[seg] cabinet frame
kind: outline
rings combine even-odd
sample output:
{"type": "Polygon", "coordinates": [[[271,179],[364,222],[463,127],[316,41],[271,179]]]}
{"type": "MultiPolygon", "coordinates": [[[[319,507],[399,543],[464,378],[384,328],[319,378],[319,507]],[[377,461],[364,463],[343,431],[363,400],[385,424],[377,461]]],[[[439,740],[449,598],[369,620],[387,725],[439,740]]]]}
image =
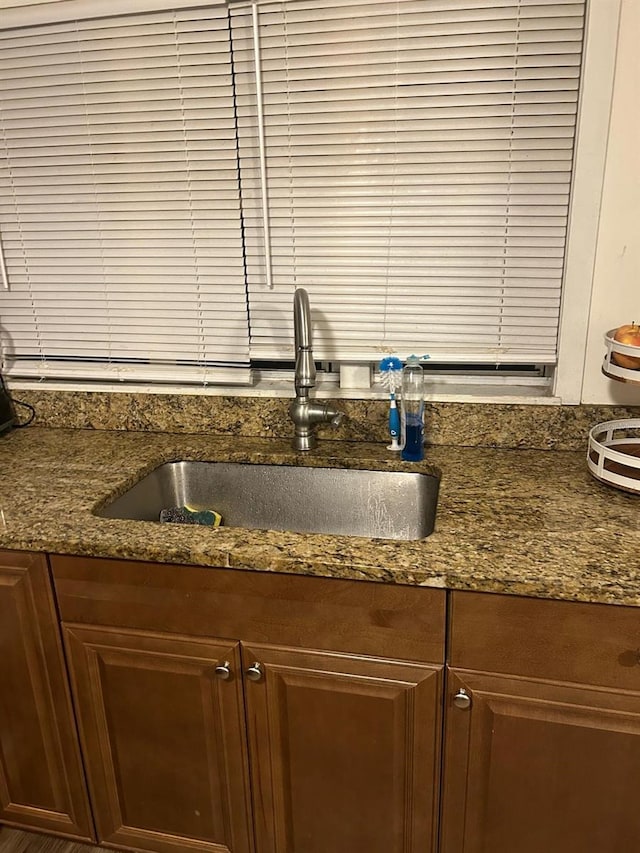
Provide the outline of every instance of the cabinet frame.
{"type": "Polygon", "coordinates": [[[87,794],[84,771],[77,735],[59,626],[46,557],[38,553],[0,551],[0,647],[2,651],[0,673],[4,672],[4,690],[0,699],[0,822],[12,826],[43,831],[82,841],[93,842],[96,838],[87,794]],[[45,794],[43,786],[46,781],[50,793],[45,794]]]}
{"type": "Polygon", "coordinates": [[[632,791],[640,789],[640,609],[482,593],[452,591],[449,597],[449,642],[446,695],[441,832],[441,853],[504,853],[513,849],[515,837],[522,853],[556,849],[571,853],[625,853],[639,846],[640,816],[632,791]]]}
{"type": "MultiPolygon", "coordinates": [[[[253,848],[241,667],[238,644],[224,640],[206,639],[97,626],[65,624],[64,631],[82,744],[86,757],[89,783],[99,837],[107,844],[161,853],[178,853],[187,849],[197,853],[252,853],[253,848]],[[137,688],[157,686],[164,706],[148,724],[153,736],[171,737],[171,725],[183,723],[198,732],[204,759],[200,765],[201,776],[190,788],[192,795],[200,797],[195,803],[185,804],[179,816],[167,789],[158,793],[164,798],[152,806],[137,796],[135,770],[125,756],[128,732],[139,732],[147,698],[137,694],[137,688]],[[188,717],[178,695],[173,704],[161,676],[168,676],[167,686],[188,689],[200,699],[200,706],[193,707],[188,717]],[[210,838],[198,837],[198,830],[182,833],[169,829],[171,818],[187,817],[189,811],[191,826],[208,822],[210,838]],[[228,682],[215,678],[215,666],[227,662],[232,676],[228,682]],[[145,814],[137,823],[129,821],[129,811],[145,814]],[[125,689],[118,692],[118,675],[126,676],[125,689]],[[118,698],[131,701],[127,710],[118,705],[118,698]],[[137,671],[140,685],[133,680],[137,671]]],[[[186,782],[191,774],[178,753],[174,762],[176,782],[186,782]]],[[[156,763],[156,775],[172,771],[156,763]]]]}

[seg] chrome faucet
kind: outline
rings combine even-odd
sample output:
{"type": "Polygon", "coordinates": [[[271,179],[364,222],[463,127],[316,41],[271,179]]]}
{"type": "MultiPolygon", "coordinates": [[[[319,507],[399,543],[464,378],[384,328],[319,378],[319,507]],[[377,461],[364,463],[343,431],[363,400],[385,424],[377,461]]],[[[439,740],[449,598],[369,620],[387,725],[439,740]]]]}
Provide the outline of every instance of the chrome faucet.
{"type": "Polygon", "coordinates": [[[312,349],[312,331],[309,300],[306,289],[298,288],[294,294],[294,330],[296,359],[295,366],[295,399],[291,402],[289,410],[295,429],[293,445],[296,450],[306,451],[312,449],[317,441],[314,432],[315,425],[322,423],[330,423],[335,426],[339,425],[344,417],[344,413],[330,406],[310,399],[309,393],[316,383],[316,372],[312,349]]]}

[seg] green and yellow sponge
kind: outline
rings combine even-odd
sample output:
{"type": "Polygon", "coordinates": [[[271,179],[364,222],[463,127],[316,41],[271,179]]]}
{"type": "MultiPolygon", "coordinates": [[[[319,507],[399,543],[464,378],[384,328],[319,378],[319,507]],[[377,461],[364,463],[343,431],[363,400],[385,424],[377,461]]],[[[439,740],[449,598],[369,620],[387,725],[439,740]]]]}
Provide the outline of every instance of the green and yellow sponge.
{"type": "Polygon", "coordinates": [[[160,522],[167,523],[196,524],[215,527],[219,527],[222,523],[222,516],[217,512],[209,509],[203,510],[197,510],[186,505],[184,506],[174,507],[161,510],[159,517],[160,522]]]}

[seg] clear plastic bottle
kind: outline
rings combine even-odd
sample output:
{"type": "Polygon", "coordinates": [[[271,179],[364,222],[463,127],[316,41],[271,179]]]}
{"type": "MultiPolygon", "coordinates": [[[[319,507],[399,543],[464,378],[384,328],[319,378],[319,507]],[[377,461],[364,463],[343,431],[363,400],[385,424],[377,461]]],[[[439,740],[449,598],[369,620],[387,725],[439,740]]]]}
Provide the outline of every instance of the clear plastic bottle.
{"type": "Polygon", "coordinates": [[[401,419],[402,451],[401,456],[404,461],[421,461],[424,456],[424,377],[420,360],[416,355],[412,355],[407,358],[402,374],[401,419]]]}

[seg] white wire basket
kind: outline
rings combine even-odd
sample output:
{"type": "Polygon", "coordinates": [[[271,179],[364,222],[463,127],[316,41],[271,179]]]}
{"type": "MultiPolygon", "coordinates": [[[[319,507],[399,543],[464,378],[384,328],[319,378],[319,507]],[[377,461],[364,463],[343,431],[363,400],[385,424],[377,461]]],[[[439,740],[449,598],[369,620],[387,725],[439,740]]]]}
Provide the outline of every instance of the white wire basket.
{"type": "Polygon", "coordinates": [[[605,334],[604,338],[607,349],[602,366],[602,372],[608,377],[619,381],[636,384],[640,385],[640,347],[630,345],[615,341],[613,337],[617,329],[612,329],[605,334]],[[635,369],[631,369],[627,367],[623,367],[615,363],[615,355],[624,356],[639,359],[639,366],[635,369]]]}
{"type": "Polygon", "coordinates": [[[640,494],[640,418],[615,420],[601,423],[590,429],[587,457],[587,464],[590,472],[597,479],[607,484],[631,493],[640,494]]]}

